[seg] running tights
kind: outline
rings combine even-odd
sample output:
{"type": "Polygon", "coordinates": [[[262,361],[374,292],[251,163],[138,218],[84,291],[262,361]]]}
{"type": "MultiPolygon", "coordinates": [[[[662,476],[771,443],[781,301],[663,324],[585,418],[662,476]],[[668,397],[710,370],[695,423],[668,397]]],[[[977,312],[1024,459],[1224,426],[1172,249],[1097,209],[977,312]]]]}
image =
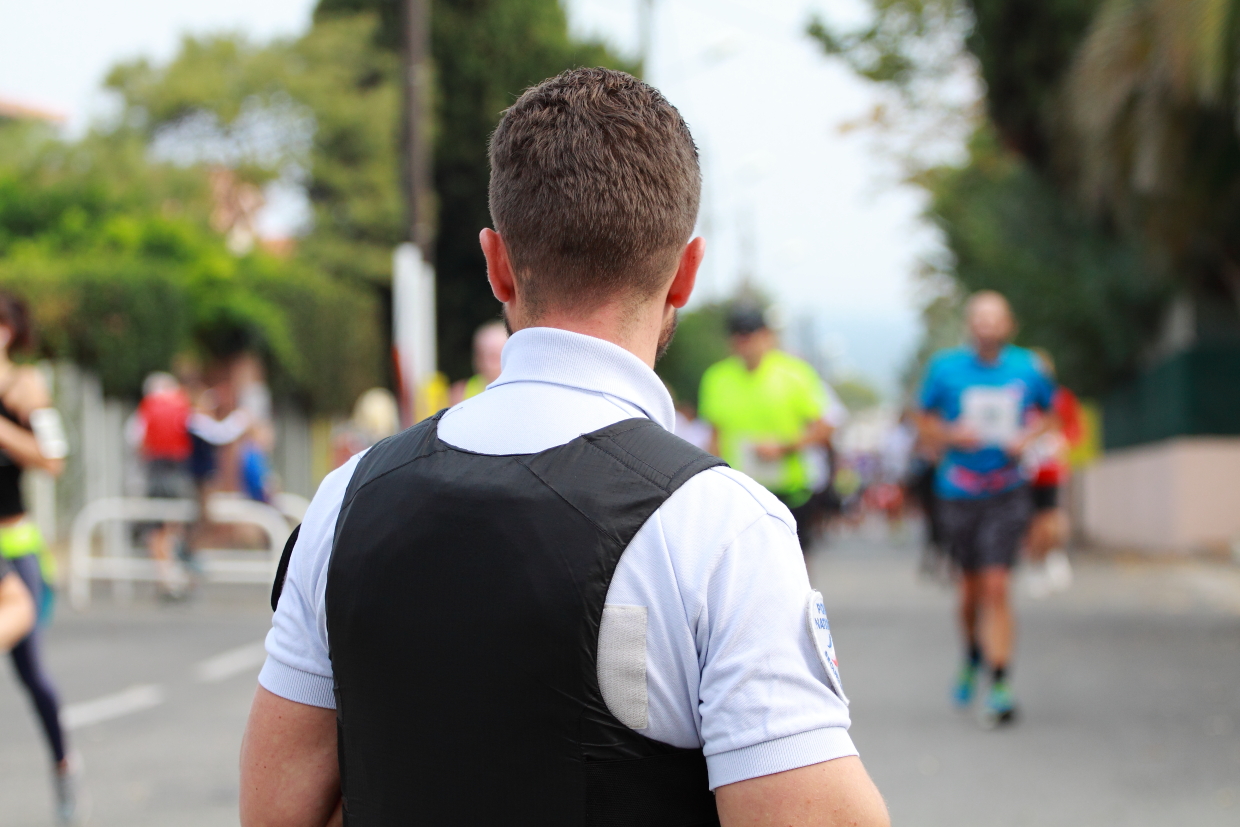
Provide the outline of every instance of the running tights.
{"type": "MultiPolygon", "coordinates": [[[[15,668],[35,707],[54,758],[57,764],[65,758],[65,745],[59,718],[59,705],[54,686],[42,665],[39,655],[39,630],[37,626],[29,635],[13,648],[11,656],[15,668]]],[[[42,591],[44,587],[37,555],[32,554],[10,560],[34,598],[36,607],[42,605],[42,591]]]]}

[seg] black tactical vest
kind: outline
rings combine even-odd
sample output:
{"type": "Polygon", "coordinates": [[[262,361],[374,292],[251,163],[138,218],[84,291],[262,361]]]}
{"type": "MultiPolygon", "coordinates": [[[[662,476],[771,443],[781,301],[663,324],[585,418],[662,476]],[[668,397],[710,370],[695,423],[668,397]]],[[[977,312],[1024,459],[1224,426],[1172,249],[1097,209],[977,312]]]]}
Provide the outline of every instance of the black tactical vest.
{"type": "Polygon", "coordinates": [[[438,416],[376,445],[360,462],[344,497],[328,571],[326,613],[335,686],[345,823],[351,827],[410,825],[481,827],[693,827],[719,824],[702,751],[675,748],[635,733],[609,713],[596,678],[597,642],[605,598],[620,556],[648,517],[690,477],[722,463],[645,419],[627,420],[535,455],[489,456],[457,449],[437,439],[438,416]]]}

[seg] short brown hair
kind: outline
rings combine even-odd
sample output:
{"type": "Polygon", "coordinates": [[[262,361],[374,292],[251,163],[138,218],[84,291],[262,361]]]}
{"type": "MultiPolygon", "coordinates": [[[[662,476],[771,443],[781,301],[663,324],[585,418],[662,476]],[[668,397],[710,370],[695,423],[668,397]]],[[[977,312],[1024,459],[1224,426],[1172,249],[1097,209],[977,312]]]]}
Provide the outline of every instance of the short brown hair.
{"type": "Polygon", "coordinates": [[[647,299],[659,288],[691,236],[699,207],[701,181],[697,150],[684,119],[659,91],[626,73],[600,68],[573,69],[526,90],[503,116],[490,141],[490,209],[495,228],[504,239],[523,299],[535,316],[549,305],[578,308],[594,306],[624,293],[647,299]]]}

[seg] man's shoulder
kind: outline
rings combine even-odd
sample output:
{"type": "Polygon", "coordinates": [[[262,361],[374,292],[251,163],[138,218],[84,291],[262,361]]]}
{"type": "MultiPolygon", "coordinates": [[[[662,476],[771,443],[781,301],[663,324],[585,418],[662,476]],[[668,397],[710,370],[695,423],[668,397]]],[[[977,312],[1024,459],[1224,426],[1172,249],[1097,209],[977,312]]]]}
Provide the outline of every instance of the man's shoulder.
{"type": "Polygon", "coordinates": [[[700,519],[699,513],[703,508],[715,516],[718,524],[728,524],[744,527],[765,516],[773,517],[783,522],[795,533],[795,522],[786,506],[766,489],[744,474],[725,465],[720,465],[700,472],[686,482],[659,510],[664,519],[700,519]]]}
{"type": "Polygon", "coordinates": [[[1005,352],[1006,361],[1010,370],[1024,375],[1033,374],[1036,378],[1047,379],[1046,373],[1036,352],[1027,348],[1015,345],[1009,345],[1005,352]]]}

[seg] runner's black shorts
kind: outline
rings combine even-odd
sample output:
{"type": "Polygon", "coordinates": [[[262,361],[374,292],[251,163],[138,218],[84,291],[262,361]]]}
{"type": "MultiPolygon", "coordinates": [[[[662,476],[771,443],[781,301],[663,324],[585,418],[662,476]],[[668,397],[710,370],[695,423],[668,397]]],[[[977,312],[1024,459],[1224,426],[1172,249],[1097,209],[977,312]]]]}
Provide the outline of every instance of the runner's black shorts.
{"type": "Polygon", "coordinates": [[[1001,567],[1010,568],[1015,564],[1021,543],[1026,533],[1033,511],[1033,502],[1028,486],[1022,486],[1007,492],[978,499],[938,499],[938,509],[941,529],[952,558],[964,572],[971,573],[987,567],[1001,567]]]}
{"type": "Polygon", "coordinates": [[[1054,510],[1058,507],[1059,493],[1059,487],[1056,485],[1034,485],[1031,489],[1033,507],[1036,512],[1040,512],[1054,510]]]}

